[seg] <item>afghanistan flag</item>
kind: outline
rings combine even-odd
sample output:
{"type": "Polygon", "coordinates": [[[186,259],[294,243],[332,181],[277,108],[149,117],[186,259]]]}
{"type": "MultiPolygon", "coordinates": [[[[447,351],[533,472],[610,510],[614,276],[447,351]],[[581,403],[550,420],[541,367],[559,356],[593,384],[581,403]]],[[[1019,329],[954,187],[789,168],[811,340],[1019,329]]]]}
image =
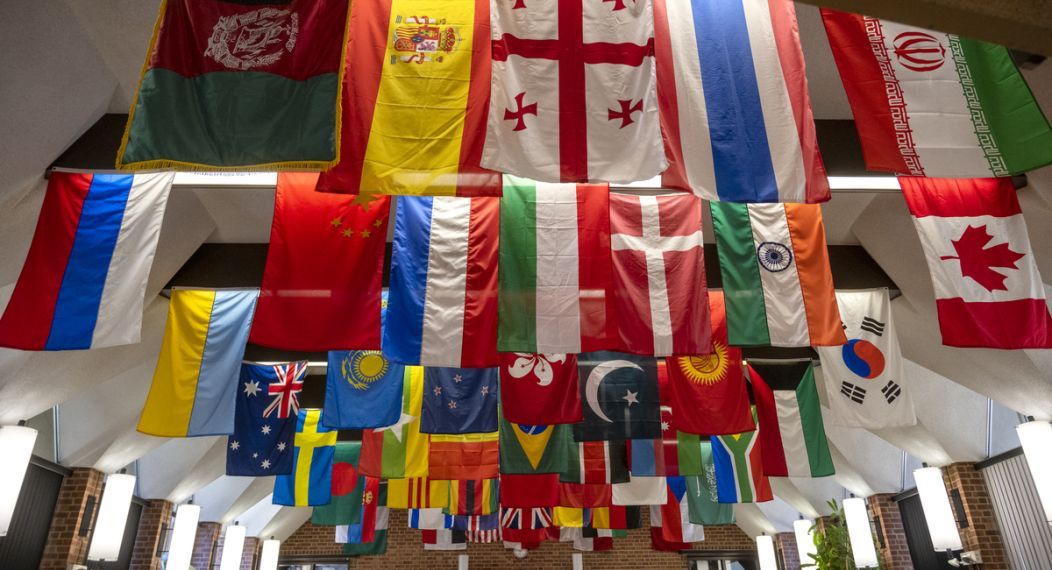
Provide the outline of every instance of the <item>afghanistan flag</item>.
{"type": "Polygon", "coordinates": [[[265,4],[240,0],[169,0],[163,3],[117,160],[117,168],[138,170],[163,168],[220,169],[318,170],[334,165],[339,157],[338,110],[349,2],[345,0],[278,0],[265,4]]]}
{"type": "Polygon", "coordinates": [[[558,473],[565,470],[569,447],[574,446],[570,425],[565,424],[543,425],[513,424],[502,418],[499,432],[500,446],[500,465],[501,473],[530,475],[544,473],[558,473]]]}
{"type": "Polygon", "coordinates": [[[813,364],[809,361],[778,365],[758,365],[765,372],[762,378],[751,364],[749,370],[760,426],[760,436],[763,442],[763,471],[766,476],[795,477],[822,477],[834,475],[835,470],[824,428],[820,402],[814,375],[813,364]]]}

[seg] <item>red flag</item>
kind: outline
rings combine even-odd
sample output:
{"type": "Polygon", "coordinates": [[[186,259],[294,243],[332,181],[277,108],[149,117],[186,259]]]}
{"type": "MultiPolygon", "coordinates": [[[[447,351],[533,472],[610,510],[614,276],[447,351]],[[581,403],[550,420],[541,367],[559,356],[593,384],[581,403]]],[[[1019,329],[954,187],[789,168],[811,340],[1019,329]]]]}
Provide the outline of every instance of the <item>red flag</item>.
{"type": "Polygon", "coordinates": [[[577,355],[573,354],[549,354],[501,353],[500,383],[503,417],[511,423],[538,425],[573,423],[584,421],[578,385],[577,355]]]}
{"type": "Polygon", "coordinates": [[[743,371],[741,349],[727,346],[727,330],[723,291],[709,291],[709,298],[712,327],[713,348],[710,354],[666,358],[666,363],[669,376],[670,400],[673,410],[682,410],[690,412],[673,414],[672,425],[682,432],[706,435],[719,435],[740,433],[755,430],[743,371]]]}
{"type": "Polygon", "coordinates": [[[270,242],[260,293],[249,342],[276,348],[300,351],[319,351],[341,349],[379,349],[382,271],[390,203],[387,197],[376,198],[365,207],[354,204],[355,197],[315,193],[318,175],[310,173],[279,173],[270,242]]]}
{"type": "Polygon", "coordinates": [[[608,507],[612,506],[612,485],[603,483],[571,483],[559,482],[559,493],[558,506],[577,508],[585,508],[608,507]]]}
{"type": "Polygon", "coordinates": [[[650,529],[652,550],[661,551],[670,551],[675,552],[692,549],[692,544],[690,543],[668,541],[663,536],[663,531],[661,526],[652,526],[650,529]]]}
{"type": "Polygon", "coordinates": [[[610,194],[611,245],[613,256],[615,295],[620,339],[626,352],[656,356],[702,354],[712,352],[703,253],[701,201],[692,195],[642,196],[610,194]]]}
{"type": "Polygon", "coordinates": [[[500,504],[507,508],[523,508],[546,507],[554,506],[558,503],[560,489],[559,474],[540,474],[522,475],[500,474],[500,504]]]}
{"type": "Polygon", "coordinates": [[[447,435],[431,434],[429,438],[429,446],[428,465],[430,478],[438,480],[483,479],[494,479],[499,477],[499,443],[496,432],[491,433],[447,435]]]}
{"type": "Polygon", "coordinates": [[[380,497],[380,479],[373,477],[366,477],[365,487],[362,498],[363,505],[362,518],[362,537],[361,542],[366,543],[375,541],[377,509],[380,497]]]}

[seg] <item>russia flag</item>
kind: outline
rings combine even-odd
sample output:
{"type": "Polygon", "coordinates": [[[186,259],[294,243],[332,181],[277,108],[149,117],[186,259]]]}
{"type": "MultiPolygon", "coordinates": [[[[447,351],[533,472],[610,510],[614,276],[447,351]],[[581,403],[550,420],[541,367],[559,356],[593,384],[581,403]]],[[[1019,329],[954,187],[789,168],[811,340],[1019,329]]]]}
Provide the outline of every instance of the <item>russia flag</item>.
{"type": "Polygon", "coordinates": [[[28,350],[65,350],[99,348],[139,342],[146,284],[156,249],[162,220],[174,173],[118,174],[57,172],[52,172],[29,252],[10,300],[0,321],[0,346],[28,350]]]}

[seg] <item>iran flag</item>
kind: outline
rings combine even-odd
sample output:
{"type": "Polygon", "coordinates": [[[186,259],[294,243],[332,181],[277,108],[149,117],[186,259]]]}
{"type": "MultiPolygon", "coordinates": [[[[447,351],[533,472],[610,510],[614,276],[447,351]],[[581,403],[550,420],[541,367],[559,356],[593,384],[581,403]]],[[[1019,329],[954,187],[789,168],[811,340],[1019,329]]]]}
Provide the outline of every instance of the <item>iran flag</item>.
{"type": "Polygon", "coordinates": [[[900,182],[924,249],[934,285],[943,344],[948,346],[1017,349],[1052,347],[1052,319],[1049,315],[1042,281],[1033,257],[1025,224],[1011,179],[928,179],[903,177],[900,182]]]}

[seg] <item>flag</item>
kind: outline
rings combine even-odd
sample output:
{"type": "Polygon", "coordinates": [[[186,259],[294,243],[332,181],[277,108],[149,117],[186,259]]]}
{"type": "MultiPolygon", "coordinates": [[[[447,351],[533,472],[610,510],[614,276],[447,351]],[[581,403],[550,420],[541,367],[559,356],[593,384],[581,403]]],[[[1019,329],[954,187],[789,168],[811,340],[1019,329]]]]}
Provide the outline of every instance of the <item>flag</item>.
{"type": "Polygon", "coordinates": [[[538,542],[544,539],[548,528],[552,525],[552,507],[532,508],[508,508],[502,505],[500,510],[501,518],[501,534],[505,540],[521,542],[538,542]]]}
{"type": "Polygon", "coordinates": [[[447,551],[452,550],[467,550],[466,539],[464,531],[448,529],[438,529],[434,530],[423,530],[421,534],[425,550],[447,551]]]}
{"type": "Polygon", "coordinates": [[[343,545],[343,553],[352,556],[377,556],[385,554],[387,550],[389,519],[389,509],[385,507],[376,507],[375,521],[371,526],[373,530],[370,542],[364,540],[360,543],[353,543],[349,542],[343,545]]]}
{"type": "Polygon", "coordinates": [[[835,475],[835,469],[826,436],[812,362],[808,360],[804,362],[765,366],[757,364],[764,372],[762,377],[751,364],[749,372],[756,404],[763,450],[763,471],[766,476],[795,477],[823,477],[835,475]]]}
{"type": "Polygon", "coordinates": [[[500,502],[503,507],[510,508],[522,508],[549,507],[558,503],[560,491],[559,475],[555,473],[526,475],[506,474],[502,473],[500,477],[501,481],[501,493],[500,502]]]}
{"type": "Polygon", "coordinates": [[[1043,284],[1031,248],[1026,226],[1012,182],[1010,178],[964,180],[899,178],[925,253],[934,286],[943,344],[949,346],[1015,349],[1052,347],[1052,318],[1049,314],[1043,284]]]}
{"type": "Polygon", "coordinates": [[[593,483],[559,482],[559,497],[556,506],[580,509],[586,509],[612,506],[612,485],[604,482],[593,483]]]}
{"type": "Polygon", "coordinates": [[[638,354],[660,356],[675,354],[703,354],[711,352],[711,344],[703,250],[701,201],[692,195],[640,196],[615,194],[610,196],[611,230],[611,244],[614,270],[615,304],[621,343],[626,351],[638,354]]]}
{"type": "Polygon", "coordinates": [[[147,281],[156,251],[162,221],[174,173],[155,173],[128,175],[100,174],[52,171],[29,251],[0,323],[0,346],[25,350],[59,350],[86,349],[139,343],[141,336],[141,324],[147,281]]]}
{"type": "Polygon", "coordinates": [[[915,425],[917,420],[892,316],[888,289],[837,292],[837,298],[849,342],[841,347],[817,347],[833,425],[874,429],[915,425]]]}
{"type": "Polygon", "coordinates": [[[363,474],[390,479],[426,477],[428,470],[428,436],[420,433],[420,418],[422,414],[423,386],[423,367],[406,366],[404,371],[401,414],[397,422],[392,425],[376,429],[367,429],[362,432],[362,448],[360,468],[363,474]]]}
{"type": "Polygon", "coordinates": [[[861,15],[822,9],[822,14],[830,44],[852,109],[867,168],[917,176],[971,178],[1019,174],[1052,163],[1052,130],[1006,47],[861,15]]]}
{"type": "Polygon", "coordinates": [[[468,542],[483,543],[493,543],[500,539],[499,518],[498,512],[493,514],[480,516],[457,517],[457,522],[462,520],[465,533],[465,537],[468,542]]]}
{"type": "Polygon", "coordinates": [[[663,536],[663,531],[660,525],[655,526],[655,521],[653,515],[651,517],[651,526],[650,530],[651,546],[652,550],[659,551],[678,552],[693,549],[692,543],[672,542],[666,540],[663,536]]]}
{"type": "Polygon", "coordinates": [[[319,190],[326,192],[400,194],[473,195],[500,195],[500,174],[480,168],[490,77],[490,21],[488,0],[455,0],[436,3],[419,0],[382,0],[352,3],[342,101],[341,154],[339,165],[321,175],[319,190]]]}
{"type": "Polygon", "coordinates": [[[760,439],[758,430],[739,434],[715,436],[711,437],[714,469],[716,478],[718,503],[749,503],[769,501],[773,499],[768,478],[764,473],[760,439]]]}
{"type": "Polygon", "coordinates": [[[449,368],[427,367],[424,371],[424,391],[423,410],[420,427],[421,432],[436,434],[488,433],[497,431],[498,421],[498,368],[449,368]]]}
{"type": "Polygon", "coordinates": [[[274,204],[274,213],[257,314],[252,331],[251,342],[274,348],[299,351],[315,351],[380,348],[382,271],[390,207],[389,198],[381,197],[365,205],[358,204],[352,197],[323,194],[315,191],[318,175],[314,173],[279,173],[274,204]],[[347,318],[353,315],[354,325],[348,326],[347,318]]]}
{"type": "Polygon", "coordinates": [[[669,379],[668,386],[668,398],[673,410],[684,410],[690,413],[673,414],[672,424],[677,430],[704,435],[734,433],[752,430],[754,425],[749,408],[749,399],[742,366],[742,354],[740,348],[729,346],[727,336],[727,321],[724,305],[724,291],[713,290],[709,292],[709,298],[713,345],[711,353],[691,356],[668,357],[665,364],[669,379]]]}
{"type": "MultiPolygon", "coordinates": [[[[237,392],[235,408],[234,433],[228,437],[226,474],[236,476],[262,476],[291,473],[293,465],[293,449],[298,409],[298,394],[302,387],[302,379],[307,369],[307,360],[290,363],[270,365],[242,363],[240,371],[240,376],[235,388],[237,392]]],[[[357,451],[353,463],[357,464],[357,451]]]]}
{"type": "Polygon", "coordinates": [[[387,507],[398,509],[415,509],[444,508],[448,506],[450,481],[441,481],[425,478],[413,478],[388,479],[387,500],[387,507]]]}
{"type": "Polygon", "coordinates": [[[505,175],[504,194],[501,199],[498,350],[505,352],[543,353],[576,353],[615,348],[617,335],[614,318],[610,241],[609,190],[608,184],[564,184],[540,183],[505,175]]]}
{"type": "Polygon", "coordinates": [[[388,508],[381,506],[386,503],[386,483],[376,477],[365,477],[365,484],[362,499],[361,543],[367,543],[372,542],[376,539],[377,531],[381,529],[386,529],[388,525],[388,508]]]}
{"type": "Polygon", "coordinates": [[[442,508],[418,508],[414,509],[409,509],[408,518],[408,528],[426,530],[435,530],[452,528],[453,520],[453,515],[445,514],[442,508]]]}
{"type": "Polygon", "coordinates": [[[629,481],[629,473],[627,459],[627,449],[625,441],[583,441],[581,442],[572,442],[567,446],[566,467],[560,477],[560,481],[570,483],[580,483],[599,484],[620,483],[629,481]]]}
{"type": "Polygon", "coordinates": [[[353,529],[348,529],[348,541],[361,542],[361,533],[360,518],[363,504],[362,499],[365,489],[365,476],[359,477],[357,469],[361,447],[361,442],[336,442],[334,452],[331,481],[332,497],[329,504],[314,506],[311,521],[314,525],[344,525],[353,526],[358,523],[357,535],[358,541],[351,538],[356,534],[353,529]]]}
{"type": "Polygon", "coordinates": [[[605,530],[601,529],[583,528],[581,531],[581,536],[574,536],[572,540],[573,548],[578,551],[591,552],[595,552],[612,550],[614,545],[613,538],[617,536],[618,531],[605,530]]]}
{"type": "Polygon", "coordinates": [[[293,470],[291,474],[277,476],[275,480],[273,503],[278,505],[295,506],[327,505],[331,499],[331,481],[333,469],[334,449],[338,433],[320,425],[321,410],[313,409],[300,409],[298,413],[294,449],[293,470]]]}
{"type": "Polygon", "coordinates": [[[491,367],[500,364],[496,352],[499,216],[498,198],[423,197],[403,197],[398,200],[392,250],[388,318],[383,341],[383,352],[394,361],[409,364],[451,367],[491,367]]]}
{"type": "Polygon", "coordinates": [[[230,434],[234,433],[237,382],[257,298],[258,290],[195,290],[177,289],[172,291],[164,337],[150,389],[136,429],[141,433],[163,437],[187,437],[230,434]]]}
{"type": "Polygon", "coordinates": [[[662,439],[634,439],[629,441],[629,449],[628,458],[629,470],[631,474],[646,477],[666,476],[665,456],[664,445],[662,439]]]}
{"type": "Polygon", "coordinates": [[[619,483],[612,485],[612,503],[619,506],[628,505],[663,505],[667,498],[666,485],[666,478],[662,476],[638,476],[633,473],[627,483],[619,483]]]}
{"type": "Polygon", "coordinates": [[[405,367],[391,362],[379,351],[329,351],[328,356],[325,401],[322,417],[323,425],[335,429],[356,429],[386,427],[396,424],[401,416],[405,367]]]}
{"type": "Polygon", "coordinates": [[[584,422],[574,424],[574,436],[577,441],[647,439],[660,438],[661,431],[657,371],[657,364],[654,359],[609,352],[581,354],[578,359],[579,372],[584,381],[580,383],[581,399],[584,403],[584,422]]]}
{"type": "Polygon", "coordinates": [[[488,515],[492,513],[496,513],[499,507],[499,479],[476,479],[468,480],[449,481],[449,495],[447,513],[454,515],[488,515]]]}
{"type": "Polygon", "coordinates": [[[499,431],[500,453],[500,470],[502,474],[521,474],[528,475],[546,473],[559,473],[566,469],[567,458],[574,443],[570,426],[564,424],[538,425],[511,423],[502,418],[499,431]]]}
{"type": "Polygon", "coordinates": [[[574,423],[584,420],[578,389],[578,362],[576,354],[500,353],[501,399],[503,417],[512,422],[530,424],[559,424],[574,423]]]}
{"type": "Polygon", "coordinates": [[[545,182],[585,182],[592,180],[631,182],[656,176],[667,167],[660,131],[654,71],[653,13],[650,0],[628,3],[618,1],[586,7],[584,2],[501,2],[493,4],[493,46],[492,85],[488,125],[482,161],[484,167],[545,182]]]}
{"type": "Polygon", "coordinates": [[[636,529],[641,527],[641,509],[637,506],[610,506],[591,509],[591,519],[589,525],[592,529],[619,530],[636,529]]]}
{"type": "Polygon", "coordinates": [[[711,525],[734,524],[735,520],[733,504],[719,503],[718,498],[715,471],[712,459],[711,448],[706,440],[706,451],[707,459],[705,475],[686,477],[689,521],[694,524],[711,525]]]}
{"type": "Polygon", "coordinates": [[[688,190],[707,200],[737,202],[822,202],[830,199],[830,191],[816,135],[794,5],[788,0],[733,0],[714,2],[699,0],[654,0],[658,94],[669,169],[662,174],[663,186],[688,190]]]}
{"type": "Polygon", "coordinates": [[[340,84],[343,73],[343,50],[349,3],[345,0],[291,0],[277,4],[216,0],[167,0],[162,5],[117,160],[118,169],[221,169],[318,170],[330,167],[339,159],[338,116],[340,84]]]}
{"type": "Polygon", "coordinates": [[[667,498],[663,505],[651,505],[651,525],[660,527],[662,538],[669,542],[681,542],[686,543],[704,541],[704,530],[702,525],[694,524],[689,521],[687,484],[683,477],[667,477],[667,498]]]}
{"type": "Polygon", "coordinates": [[[428,462],[430,478],[442,480],[481,479],[491,479],[499,477],[499,447],[498,432],[488,433],[475,433],[451,435],[430,434],[428,462]]]}
{"type": "Polygon", "coordinates": [[[846,342],[837,308],[820,206],[812,204],[736,204],[711,202],[710,207],[720,263],[727,315],[729,343],[738,346],[776,346],[795,347],[841,345],[846,342]]]}

